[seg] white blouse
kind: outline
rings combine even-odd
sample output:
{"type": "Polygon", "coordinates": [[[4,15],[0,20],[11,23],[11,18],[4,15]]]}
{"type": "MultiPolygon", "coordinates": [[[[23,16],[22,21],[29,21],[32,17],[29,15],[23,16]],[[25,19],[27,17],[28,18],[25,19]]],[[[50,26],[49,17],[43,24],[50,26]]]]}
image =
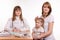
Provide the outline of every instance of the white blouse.
{"type": "Polygon", "coordinates": [[[10,18],[7,23],[5,29],[6,29],[10,31],[12,30],[12,28],[16,27],[17,29],[24,30],[29,30],[30,29],[26,19],[23,18],[23,21],[20,20],[19,17],[16,16],[16,20],[12,22],[12,19],[10,18]],[[24,24],[23,22],[24,20],[24,24]]]}
{"type": "Polygon", "coordinates": [[[39,36],[41,32],[45,32],[44,31],[43,27],[41,27],[37,29],[34,27],[32,30],[33,33],[34,31],[35,35],[39,36]]]}
{"type": "Polygon", "coordinates": [[[7,36],[11,35],[20,36],[20,37],[22,36],[25,37],[23,36],[27,37],[26,36],[30,37],[32,35],[29,33],[24,31],[26,30],[30,30],[29,26],[26,19],[23,18],[23,21],[20,20],[19,17],[16,16],[16,20],[12,22],[12,19],[9,19],[6,25],[5,30],[8,30],[8,32],[2,31],[4,32],[0,33],[0,36],[7,36]],[[17,33],[19,32],[14,32],[12,31],[14,27],[22,31],[23,32],[21,32],[17,33]],[[23,22],[24,20],[24,24],[23,22]],[[13,22],[13,26],[12,24],[13,22]]]}
{"type": "MultiPolygon", "coordinates": [[[[48,30],[48,23],[50,22],[54,22],[54,17],[51,15],[47,16],[49,17],[44,18],[44,31],[47,32],[48,30]]],[[[45,38],[45,40],[55,40],[53,34],[52,32],[52,34],[45,38]]],[[[42,18],[43,18],[43,17],[42,16],[42,18]]]]}

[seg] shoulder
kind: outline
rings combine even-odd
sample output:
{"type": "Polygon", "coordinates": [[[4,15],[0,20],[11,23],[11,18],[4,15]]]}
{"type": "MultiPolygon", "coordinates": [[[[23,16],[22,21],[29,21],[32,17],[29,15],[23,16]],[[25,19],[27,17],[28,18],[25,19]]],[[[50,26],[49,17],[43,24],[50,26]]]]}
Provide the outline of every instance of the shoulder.
{"type": "Polygon", "coordinates": [[[36,28],[34,26],[32,30],[34,31],[36,28]]]}
{"type": "Polygon", "coordinates": [[[54,18],[54,16],[53,15],[49,15],[48,18],[54,18]]]}
{"type": "Polygon", "coordinates": [[[53,15],[49,15],[47,18],[49,22],[54,22],[54,16],[53,15]]]}
{"type": "Polygon", "coordinates": [[[28,20],[24,17],[23,16],[23,21],[27,21],[28,20]]]}
{"type": "Polygon", "coordinates": [[[8,21],[11,22],[12,22],[12,18],[9,18],[8,21]]]}
{"type": "Polygon", "coordinates": [[[44,32],[44,28],[42,27],[40,27],[40,31],[43,32],[44,32]]]}
{"type": "Polygon", "coordinates": [[[28,20],[27,19],[23,17],[23,20],[25,24],[28,24],[28,20]]]}

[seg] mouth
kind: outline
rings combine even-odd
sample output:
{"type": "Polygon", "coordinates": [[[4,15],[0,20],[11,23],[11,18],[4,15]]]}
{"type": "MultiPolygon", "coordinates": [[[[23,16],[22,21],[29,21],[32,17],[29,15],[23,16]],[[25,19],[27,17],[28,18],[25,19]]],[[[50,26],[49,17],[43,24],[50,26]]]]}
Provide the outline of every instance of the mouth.
{"type": "Polygon", "coordinates": [[[47,11],[46,9],[45,11],[47,11]]]}

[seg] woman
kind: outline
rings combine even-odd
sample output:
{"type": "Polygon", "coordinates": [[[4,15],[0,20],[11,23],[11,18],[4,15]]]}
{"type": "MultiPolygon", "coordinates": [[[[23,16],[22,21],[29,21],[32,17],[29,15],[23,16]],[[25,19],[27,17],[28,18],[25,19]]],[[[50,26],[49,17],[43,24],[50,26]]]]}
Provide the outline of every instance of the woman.
{"type": "Polygon", "coordinates": [[[44,29],[45,33],[39,36],[41,37],[38,38],[44,38],[46,40],[55,40],[52,32],[53,32],[54,19],[52,15],[51,14],[52,9],[50,3],[49,2],[45,2],[42,7],[42,14],[41,18],[43,18],[45,22],[44,23],[44,29]]]}
{"type": "Polygon", "coordinates": [[[29,28],[30,29],[27,23],[26,18],[25,20],[22,16],[22,11],[20,6],[15,6],[15,7],[13,11],[13,17],[9,19],[4,30],[5,31],[10,32],[8,33],[12,34],[16,36],[22,36],[23,34],[23,37],[25,32],[26,34],[24,35],[26,35],[30,32],[29,28]],[[20,34],[21,34],[22,35],[20,35],[20,34]]]}

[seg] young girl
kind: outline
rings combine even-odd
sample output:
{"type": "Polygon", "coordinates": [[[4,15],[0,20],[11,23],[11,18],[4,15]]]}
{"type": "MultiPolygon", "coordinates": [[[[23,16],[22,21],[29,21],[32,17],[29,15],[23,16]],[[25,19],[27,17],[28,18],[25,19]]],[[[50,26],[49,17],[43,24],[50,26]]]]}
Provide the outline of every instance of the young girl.
{"type": "Polygon", "coordinates": [[[39,36],[44,33],[43,24],[44,26],[44,20],[41,18],[35,18],[35,26],[32,31],[34,32],[32,32],[33,40],[42,40],[44,39],[40,39],[39,36]]]}
{"type": "Polygon", "coordinates": [[[25,35],[25,37],[30,35],[30,29],[26,20],[27,19],[24,19],[22,15],[22,11],[20,6],[15,6],[14,10],[13,11],[13,17],[9,19],[6,26],[4,30],[5,31],[9,32],[11,35],[19,36],[20,37],[24,37],[25,35]]]}

